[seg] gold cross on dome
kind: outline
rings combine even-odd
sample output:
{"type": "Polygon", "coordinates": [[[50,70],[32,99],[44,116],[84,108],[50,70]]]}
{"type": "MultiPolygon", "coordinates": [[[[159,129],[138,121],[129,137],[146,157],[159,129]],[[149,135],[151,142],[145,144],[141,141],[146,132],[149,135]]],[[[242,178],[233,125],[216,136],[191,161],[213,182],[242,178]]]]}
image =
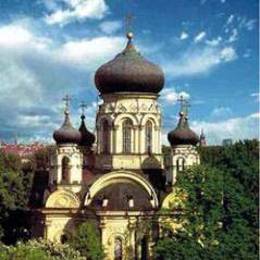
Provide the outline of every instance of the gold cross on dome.
{"type": "Polygon", "coordinates": [[[132,32],[133,30],[133,24],[134,16],[130,13],[128,13],[125,18],[125,28],[126,34],[132,32]]]}
{"type": "Polygon", "coordinates": [[[87,107],[86,103],[83,101],[82,101],[80,105],[82,111],[82,115],[84,115],[85,111],[85,110],[87,107]]]}
{"type": "Polygon", "coordinates": [[[185,99],[183,95],[180,95],[179,99],[177,101],[181,102],[180,103],[181,108],[180,106],[180,112],[183,112],[187,117],[188,113],[188,107],[190,107],[190,105],[187,99],[185,99]]]}
{"type": "Polygon", "coordinates": [[[69,110],[70,100],[71,102],[71,98],[68,94],[66,95],[65,96],[62,100],[64,101],[65,105],[65,111],[68,111],[69,110]]]}

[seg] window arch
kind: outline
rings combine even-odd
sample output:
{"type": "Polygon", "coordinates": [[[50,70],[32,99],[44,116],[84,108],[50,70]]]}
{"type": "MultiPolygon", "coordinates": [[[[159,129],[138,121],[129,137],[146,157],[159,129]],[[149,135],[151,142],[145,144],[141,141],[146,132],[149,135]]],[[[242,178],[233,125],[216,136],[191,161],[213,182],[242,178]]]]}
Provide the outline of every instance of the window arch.
{"type": "Polygon", "coordinates": [[[123,252],[122,239],[118,237],[115,238],[114,247],[114,260],[122,260],[123,256],[123,252]]]}
{"type": "Polygon", "coordinates": [[[102,131],[102,139],[101,137],[102,143],[102,153],[109,153],[110,151],[110,129],[109,122],[105,119],[104,121],[103,119],[101,131],[102,131]]]}
{"type": "Polygon", "coordinates": [[[63,244],[67,243],[69,239],[68,240],[68,235],[66,234],[62,234],[60,238],[61,245],[62,244],[63,244]]]}
{"type": "Polygon", "coordinates": [[[185,159],[183,158],[178,158],[177,161],[177,172],[179,172],[184,171],[185,167],[185,159]]]}
{"type": "Polygon", "coordinates": [[[150,120],[146,122],[145,129],[145,149],[146,153],[150,154],[151,152],[152,154],[152,146],[153,138],[152,140],[153,130],[153,125],[151,121],[150,120]]]}
{"type": "Polygon", "coordinates": [[[129,119],[125,119],[127,120],[123,121],[122,130],[123,128],[123,153],[131,153],[132,151],[131,147],[132,145],[132,136],[133,124],[131,120],[129,119]]]}
{"type": "Polygon", "coordinates": [[[70,161],[68,157],[63,157],[62,161],[61,165],[62,163],[62,182],[65,183],[69,183],[70,181],[70,161]]]}

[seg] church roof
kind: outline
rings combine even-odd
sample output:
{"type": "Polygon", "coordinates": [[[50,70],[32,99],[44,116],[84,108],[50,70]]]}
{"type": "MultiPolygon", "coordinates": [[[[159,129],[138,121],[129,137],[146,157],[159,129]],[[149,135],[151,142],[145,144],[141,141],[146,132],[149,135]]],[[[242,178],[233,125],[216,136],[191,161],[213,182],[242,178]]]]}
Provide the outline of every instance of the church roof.
{"type": "Polygon", "coordinates": [[[133,36],[131,32],[127,34],[128,42],[124,50],[120,53],[112,60],[108,62],[103,65],[96,71],[95,78],[95,83],[97,88],[101,94],[120,92],[140,92],[159,93],[163,87],[164,83],[164,74],[162,70],[159,66],[154,64],[142,57],[142,56],[136,49],[134,45],[132,40],[133,36]]]}
{"type": "Polygon", "coordinates": [[[95,135],[90,132],[87,128],[85,124],[85,115],[82,114],[81,119],[81,124],[79,128],[79,130],[81,134],[81,136],[80,145],[84,146],[91,147],[95,141],[95,135]]]}
{"type": "Polygon", "coordinates": [[[53,137],[57,144],[69,144],[67,143],[77,144],[80,142],[81,138],[81,134],[79,130],[75,129],[72,125],[71,120],[70,122],[69,111],[67,110],[66,109],[64,113],[65,115],[65,119],[63,125],[59,129],[54,131],[53,137]]]}
{"type": "Polygon", "coordinates": [[[195,145],[199,142],[199,138],[195,132],[191,130],[188,123],[188,119],[184,112],[180,112],[180,116],[178,124],[176,128],[170,132],[168,134],[168,139],[171,145],[171,146],[180,145],[195,145]]]}
{"type": "Polygon", "coordinates": [[[114,183],[104,188],[98,192],[95,196],[92,201],[91,206],[96,208],[98,210],[122,211],[131,210],[136,211],[143,210],[141,211],[149,210],[153,210],[150,200],[149,194],[139,186],[128,183],[114,183]],[[107,200],[107,204],[104,206],[104,200],[107,200]],[[129,201],[132,200],[132,202],[129,201]]]}

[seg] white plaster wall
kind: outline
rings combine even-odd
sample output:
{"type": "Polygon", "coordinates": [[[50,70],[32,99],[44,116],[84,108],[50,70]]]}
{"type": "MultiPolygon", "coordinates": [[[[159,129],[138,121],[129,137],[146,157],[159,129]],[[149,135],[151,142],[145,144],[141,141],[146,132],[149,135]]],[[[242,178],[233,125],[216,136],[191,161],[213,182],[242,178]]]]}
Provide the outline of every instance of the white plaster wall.
{"type": "Polygon", "coordinates": [[[96,160],[96,168],[111,168],[119,169],[124,167],[131,169],[140,168],[143,161],[146,157],[143,155],[147,154],[145,147],[145,124],[149,119],[152,123],[153,127],[152,136],[152,153],[158,158],[161,164],[161,158],[159,158],[161,154],[161,112],[157,101],[158,95],[154,94],[128,94],[124,93],[122,94],[119,93],[115,94],[111,94],[103,95],[104,103],[99,108],[97,115],[97,148],[98,160],[96,160]],[[122,127],[123,123],[128,118],[132,121],[133,125],[131,136],[132,143],[131,144],[131,154],[123,154],[123,131],[122,127]],[[107,119],[110,123],[110,155],[101,154],[103,142],[102,137],[102,120],[107,119]]]}

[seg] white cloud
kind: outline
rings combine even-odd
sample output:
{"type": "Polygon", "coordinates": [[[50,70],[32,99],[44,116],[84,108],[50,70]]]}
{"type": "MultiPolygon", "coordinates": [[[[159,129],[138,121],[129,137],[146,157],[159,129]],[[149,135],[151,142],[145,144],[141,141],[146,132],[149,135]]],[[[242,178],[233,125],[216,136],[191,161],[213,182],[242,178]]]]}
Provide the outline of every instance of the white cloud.
{"type": "Polygon", "coordinates": [[[232,47],[227,47],[223,48],[220,52],[220,54],[218,62],[224,61],[222,62],[228,62],[232,61],[237,58],[237,55],[235,49],[232,47]]]}
{"type": "Polygon", "coordinates": [[[237,41],[238,37],[238,30],[234,28],[232,31],[232,32],[228,40],[229,44],[230,43],[237,41]]]}
{"type": "Polygon", "coordinates": [[[178,59],[173,62],[166,63],[164,67],[165,72],[174,77],[187,76],[191,76],[199,74],[203,74],[207,73],[221,64],[233,61],[237,58],[236,50],[232,47],[216,48],[218,47],[205,47],[205,48],[187,51],[182,57],[178,59]]]}
{"type": "MultiPolygon", "coordinates": [[[[60,106],[62,105],[61,99],[64,94],[68,93],[73,96],[78,96],[80,92],[88,93],[87,98],[88,101],[95,97],[95,88],[93,88],[93,71],[102,63],[113,57],[124,47],[125,41],[124,37],[97,37],[81,39],[71,39],[63,43],[55,42],[42,36],[31,23],[16,22],[12,24],[0,26],[0,80],[1,84],[0,91],[0,109],[1,137],[7,140],[12,137],[14,132],[18,131],[20,136],[25,141],[33,138],[45,140],[47,136],[51,136],[54,129],[58,127],[63,119],[60,106]],[[47,120],[49,116],[49,123],[47,120]]],[[[89,122],[93,123],[93,108],[91,113],[86,115],[89,122]]],[[[74,121],[79,123],[79,114],[74,121]]]]}
{"type": "Polygon", "coordinates": [[[96,66],[97,62],[101,60],[105,60],[114,56],[118,51],[122,49],[125,39],[122,37],[98,37],[94,38],[70,41],[64,44],[58,52],[59,59],[68,62],[66,63],[71,63],[77,65],[81,65],[91,67],[96,66]]]}
{"type": "Polygon", "coordinates": [[[248,58],[251,57],[252,50],[250,49],[246,49],[243,55],[244,58],[248,58]]]}
{"type": "Polygon", "coordinates": [[[202,128],[205,133],[209,144],[221,144],[223,139],[230,138],[234,140],[247,139],[258,138],[259,122],[259,113],[255,113],[245,117],[241,117],[233,118],[227,120],[215,122],[197,121],[191,121],[191,126],[198,134],[202,128]]]}
{"type": "Polygon", "coordinates": [[[175,89],[176,88],[164,88],[161,93],[161,99],[165,101],[170,104],[176,104],[178,100],[181,96],[185,99],[189,99],[190,98],[190,94],[184,91],[177,92],[175,89]]]}
{"type": "Polygon", "coordinates": [[[52,13],[49,15],[45,17],[45,21],[49,24],[59,24],[63,25],[76,20],[81,21],[89,18],[96,19],[102,19],[108,11],[108,7],[105,2],[104,0],[61,0],[55,2],[63,2],[63,5],[67,6],[66,7],[66,9],[57,9],[52,13]]]}
{"type": "Polygon", "coordinates": [[[241,28],[244,28],[248,30],[249,31],[253,30],[254,29],[256,24],[257,24],[257,20],[256,19],[252,19],[248,20],[248,19],[244,17],[244,19],[243,17],[239,25],[241,28]]]}
{"type": "Polygon", "coordinates": [[[180,40],[184,40],[188,38],[189,37],[188,33],[187,33],[183,31],[180,36],[180,40]]]}
{"type": "Polygon", "coordinates": [[[228,107],[225,107],[222,106],[214,108],[211,114],[211,117],[216,118],[222,118],[222,119],[226,117],[231,115],[232,114],[232,110],[228,107]]]}
{"type": "Polygon", "coordinates": [[[120,21],[104,21],[106,22],[102,22],[99,27],[100,27],[101,31],[107,34],[112,34],[118,31],[122,26],[122,22],[120,21]]]}
{"type": "Polygon", "coordinates": [[[249,96],[256,98],[254,99],[258,102],[260,102],[260,93],[258,92],[257,93],[253,93],[249,96]]]}
{"type": "Polygon", "coordinates": [[[235,17],[232,13],[228,18],[226,25],[228,25],[232,23],[234,19],[234,17],[235,17]]]}
{"type": "Polygon", "coordinates": [[[0,46],[7,48],[13,48],[28,47],[28,45],[31,47],[38,49],[44,49],[50,42],[50,40],[46,38],[42,37],[38,37],[36,36],[28,29],[26,24],[22,23],[14,23],[4,26],[0,27],[0,46]]]}
{"type": "Polygon", "coordinates": [[[222,42],[222,38],[223,37],[219,36],[218,37],[211,40],[207,40],[206,43],[207,45],[212,46],[217,46],[222,42]]]}
{"type": "Polygon", "coordinates": [[[194,41],[196,43],[200,42],[206,37],[206,33],[207,32],[203,31],[199,33],[195,36],[194,41]]]}

